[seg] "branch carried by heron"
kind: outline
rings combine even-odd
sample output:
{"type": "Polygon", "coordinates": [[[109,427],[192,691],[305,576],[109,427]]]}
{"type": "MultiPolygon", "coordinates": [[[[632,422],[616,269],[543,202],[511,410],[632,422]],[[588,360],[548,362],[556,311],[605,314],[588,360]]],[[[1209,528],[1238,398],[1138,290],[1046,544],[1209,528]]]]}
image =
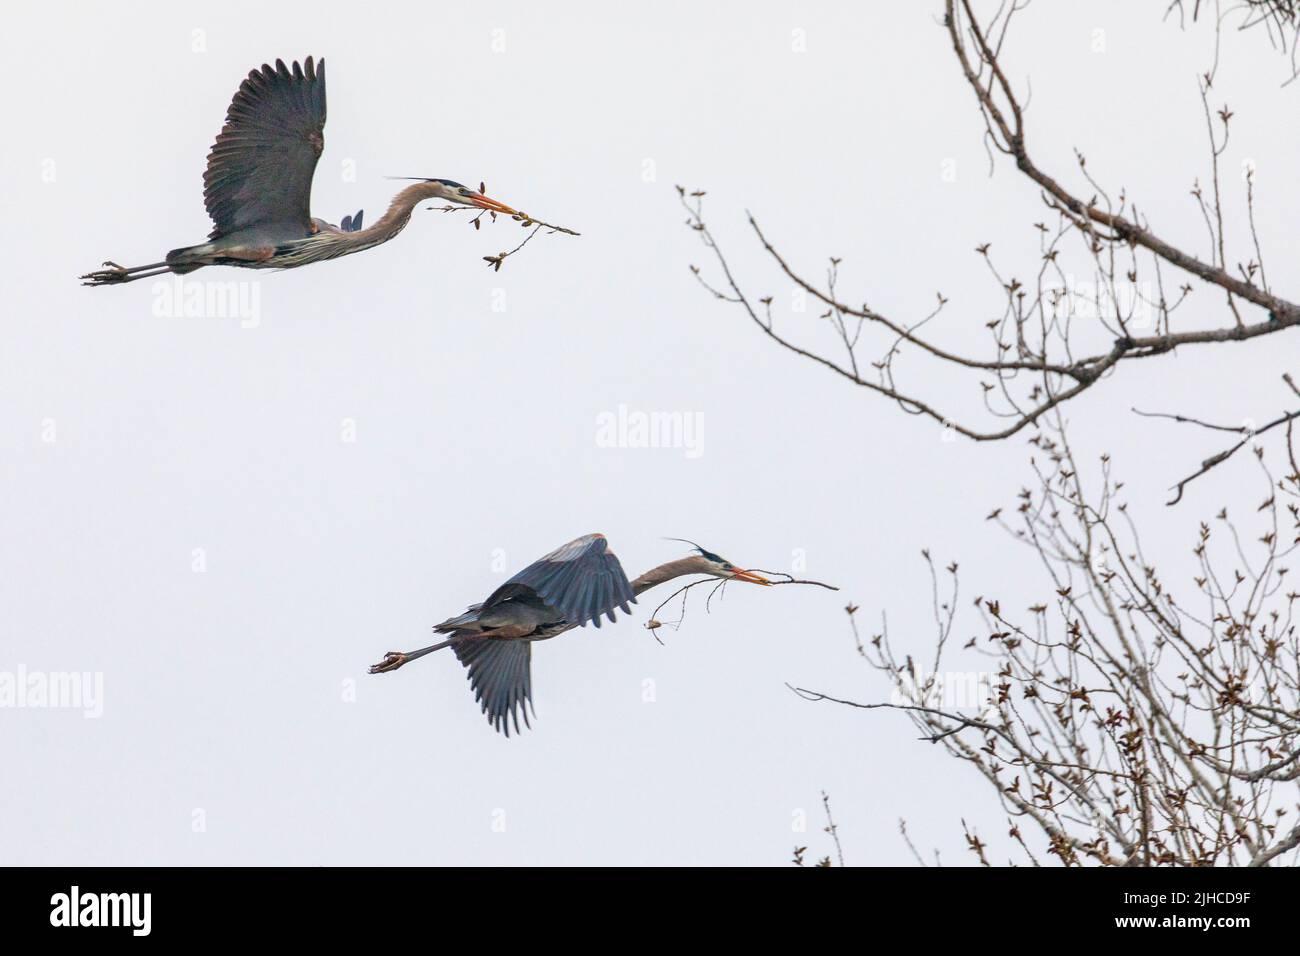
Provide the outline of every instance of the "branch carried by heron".
{"type": "Polygon", "coordinates": [[[703,579],[690,582],[678,588],[656,607],[645,627],[659,643],[664,644],[656,632],[665,625],[678,630],[684,622],[687,608],[687,595],[691,589],[704,585],[711,586],[705,601],[705,611],[709,614],[714,596],[724,597],[726,585],[734,581],[757,583],[767,586],[775,586],[792,584],[814,586],[838,592],[838,587],[823,582],[795,578],[786,572],[775,572],[762,569],[744,569],[720,580],[703,579]],[[681,615],[675,621],[659,621],[659,613],[681,595],[681,615]]]}

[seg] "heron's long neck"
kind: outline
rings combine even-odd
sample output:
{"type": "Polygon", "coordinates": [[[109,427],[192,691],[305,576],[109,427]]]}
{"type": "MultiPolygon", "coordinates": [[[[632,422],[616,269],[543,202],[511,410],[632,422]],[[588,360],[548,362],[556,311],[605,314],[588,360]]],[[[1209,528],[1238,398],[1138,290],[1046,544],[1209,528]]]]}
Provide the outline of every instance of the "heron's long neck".
{"type": "Polygon", "coordinates": [[[437,195],[438,183],[417,182],[403,189],[393,198],[387,211],[372,225],[355,234],[358,240],[371,244],[386,241],[401,231],[407,224],[416,205],[437,195]]]}
{"type": "Polygon", "coordinates": [[[663,564],[644,573],[631,582],[631,587],[635,595],[639,595],[649,589],[673,579],[685,575],[700,572],[696,557],[687,557],[663,564]]]}

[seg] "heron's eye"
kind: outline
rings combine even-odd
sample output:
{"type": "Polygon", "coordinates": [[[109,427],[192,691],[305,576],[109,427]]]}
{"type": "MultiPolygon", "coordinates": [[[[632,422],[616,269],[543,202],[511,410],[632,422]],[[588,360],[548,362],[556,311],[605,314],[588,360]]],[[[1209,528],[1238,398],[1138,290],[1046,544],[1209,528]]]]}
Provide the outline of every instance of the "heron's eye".
{"type": "Polygon", "coordinates": [[[465,188],[460,189],[460,194],[467,197],[471,195],[471,191],[465,188]]]}
{"type": "Polygon", "coordinates": [[[722,562],[722,568],[729,571],[734,570],[734,566],[728,562],[722,562]]]}

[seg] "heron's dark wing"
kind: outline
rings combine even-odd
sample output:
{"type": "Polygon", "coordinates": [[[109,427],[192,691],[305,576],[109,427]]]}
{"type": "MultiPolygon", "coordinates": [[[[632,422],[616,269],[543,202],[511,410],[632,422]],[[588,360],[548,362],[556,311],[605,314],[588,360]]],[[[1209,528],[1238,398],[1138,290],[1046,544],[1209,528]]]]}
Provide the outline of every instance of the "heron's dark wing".
{"type": "Polygon", "coordinates": [[[525,726],[531,727],[528,712],[531,705],[531,642],[523,640],[480,638],[460,641],[451,645],[454,652],[465,668],[476,698],[493,727],[508,737],[510,733],[509,721],[513,720],[515,733],[520,733],[519,716],[521,712],[525,726]]]}
{"type": "Polygon", "coordinates": [[[600,627],[602,614],[615,621],[614,608],[618,607],[630,614],[629,602],[635,602],[636,598],[617,558],[608,548],[606,538],[599,533],[578,538],[548,554],[513,577],[483,603],[487,607],[530,590],[562,614],[569,623],[584,626],[589,621],[600,627]]]}
{"type": "Polygon", "coordinates": [[[274,68],[266,65],[251,72],[234,96],[223,127],[210,152],[204,177],[206,209],[214,224],[211,240],[251,226],[271,223],[301,226],[304,236],[311,234],[310,195],[313,173],[323,148],[323,130],[326,119],[325,64],[308,57],[302,65],[295,61],[290,69],[279,59],[274,68]]]}

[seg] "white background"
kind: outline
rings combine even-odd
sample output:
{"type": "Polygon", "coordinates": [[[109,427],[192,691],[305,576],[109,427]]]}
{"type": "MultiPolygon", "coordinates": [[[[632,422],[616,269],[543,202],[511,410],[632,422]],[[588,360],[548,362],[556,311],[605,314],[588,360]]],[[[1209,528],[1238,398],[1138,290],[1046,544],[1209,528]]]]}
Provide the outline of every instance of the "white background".
{"type": "MultiPolygon", "coordinates": [[[[973,247],[989,241],[1009,275],[1036,269],[1035,221],[1047,215],[1032,187],[1001,160],[990,179],[980,120],[932,3],[890,3],[544,4],[21,4],[10,9],[0,48],[8,104],[1,171],[4,308],[0,372],[0,669],[103,672],[103,718],[59,710],[0,710],[0,858],[11,863],[785,864],[795,843],[826,854],[818,793],[830,791],[850,864],[908,863],[899,817],[922,848],[966,864],[960,817],[977,824],[1003,860],[1005,820],[976,776],[921,741],[903,717],[801,702],[786,681],[861,700],[886,700],[888,687],[855,658],[842,605],[853,600],[868,632],[887,610],[896,647],[921,654],[933,635],[921,547],[963,565],[963,605],[977,594],[1036,595],[1035,560],[982,519],[1028,481],[1026,445],[943,442],[941,431],[772,346],[736,311],[707,299],[686,267],[708,261],[678,206],[674,183],[708,189],[709,218],[754,294],[774,293],[782,325],[829,352],[834,342],[813,308],[800,315],[743,226],[746,207],[810,275],[843,256],[843,293],[910,322],[942,292],[953,300],[934,333],[973,344],[1002,301],[973,247]],[[313,194],[314,213],[332,221],[363,207],[373,223],[404,174],[458,179],[584,234],[538,238],[494,275],[480,258],[513,245],[522,230],[504,222],[475,233],[459,218],[420,211],[399,239],[365,254],[281,274],[208,270],[191,278],[257,283],[261,322],[245,329],[237,317],[156,316],[154,282],[88,290],[75,277],[106,259],[142,264],[207,235],[200,185],[204,158],[240,78],[263,60],[327,57],[330,118],[313,194]],[[732,588],[707,616],[699,603],[660,647],[643,628],[653,593],[618,627],[576,631],[534,648],[535,729],[505,740],[484,722],[455,660],[439,654],[386,677],[364,673],[385,651],[428,644],[430,625],[483,598],[510,573],[575,535],[604,531],[631,576],[684,552],[662,536],[691,537],[742,565],[782,570],[804,554],[807,574],[844,590],[732,588]],[[702,415],[702,451],[598,447],[597,417],[619,408],[702,415]]],[[[1160,21],[1165,4],[1036,2],[1022,17],[1006,55],[1017,83],[1033,82],[1029,140],[1039,162],[1081,193],[1072,148],[1108,187],[1127,187],[1157,230],[1208,256],[1204,228],[1188,190],[1209,171],[1196,74],[1211,62],[1211,29],[1160,21]]],[[[1068,411],[1083,456],[1110,451],[1153,551],[1179,566],[1201,519],[1231,501],[1248,513],[1265,491],[1246,461],[1222,468],[1166,510],[1167,487],[1220,447],[1211,436],[1132,416],[1130,406],[1263,422],[1283,406],[1292,335],[1125,367],[1068,411]]],[[[1275,286],[1295,298],[1296,88],[1262,34],[1226,35],[1214,98],[1237,111],[1224,168],[1232,262],[1246,259],[1241,161],[1257,163],[1260,232],[1275,286]]],[[[978,386],[912,360],[908,380],[978,424],[978,386]]],[[[1185,321],[1223,323],[1222,294],[1200,286],[1185,321]]]]}

